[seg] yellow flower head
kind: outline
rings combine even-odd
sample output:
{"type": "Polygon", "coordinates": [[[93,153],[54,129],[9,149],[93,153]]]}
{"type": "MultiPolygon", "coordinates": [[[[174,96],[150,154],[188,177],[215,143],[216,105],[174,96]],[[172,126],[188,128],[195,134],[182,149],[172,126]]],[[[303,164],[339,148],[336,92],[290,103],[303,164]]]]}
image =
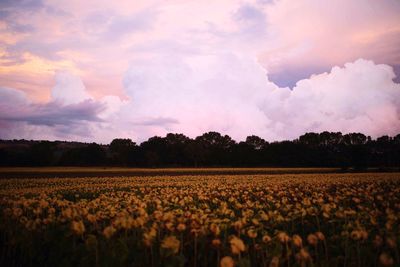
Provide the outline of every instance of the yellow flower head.
{"type": "Polygon", "coordinates": [[[307,238],[308,243],[313,246],[316,246],[318,243],[318,237],[314,234],[309,234],[307,238]]]}
{"type": "Polygon", "coordinates": [[[302,248],[296,255],[296,260],[301,263],[307,262],[307,261],[311,260],[311,256],[310,255],[306,249],[302,248]]]}
{"type": "Polygon", "coordinates": [[[226,256],[222,258],[220,262],[220,266],[223,267],[233,267],[235,264],[233,259],[231,258],[233,257],[227,256],[226,256]]]}
{"type": "Polygon", "coordinates": [[[350,236],[353,240],[357,240],[356,241],[361,239],[362,238],[361,231],[357,230],[353,230],[350,235],[350,236]]]}
{"type": "Polygon", "coordinates": [[[107,226],[103,231],[103,235],[108,239],[110,239],[112,236],[116,231],[116,229],[111,225],[109,226],[107,226]]]}
{"type": "Polygon", "coordinates": [[[216,236],[218,236],[220,233],[220,229],[218,225],[214,223],[213,222],[210,226],[210,231],[216,236]]]}
{"type": "Polygon", "coordinates": [[[315,233],[315,234],[319,240],[324,241],[325,239],[325,237],[323,233],[319,231],[315,233]]]}
{"type": "Polygon", "coordinates": [[[379,261],[381,265],[386,267],[393,266],[394,262],[393,258],[388,254],[384,252],[380,255],[379,260],[379,261]]]}
{"type": "Polygon", "coordinates": [[[169,236],[165,238],[164,239],[162,242],[161,247],[167,249],[171,250],[174,254],[177,254],[179,251],[180,245],[180,241],[174,236],[169,236]]]}
{"type": "Polygon", "coordinates": [[[179,223],[177,227],[177,230],[180,232],[182,232],[186,230],[186,225],[183,223],[179,223]]]}
{"type": "Polygon", "coordinates": [[[233,254],[240,254],[240,253],[245,251],[245,246],[243,241],[239,238],[235,236],[232,236],[230,240],[231,250],[233,254]]]}
{"type": "Polygon", "coordinates": [[[248,236],[253,239],[257,237],[257,231],[256,233],[255,229],[252,228],[248,230],[247,233],[248,236]]]}
{"type": "Polygon", "coordinates": [[[292,240],[292,241],[294,245],[295,246],[299,248],[302,247],[302,238],[298,235],[293,235],[292,240]]]}
{"type": "Polygon", "coordinates": [[[278,240],[282,243],[288,243],[290,239],[288,235],[284,232],[279,232],[277,235],[278,240]]]}
{"type": "Polygon", "coordinates": [[[262,237],[262,241],[265,243],[269,243],[271,241],[271,237],[269,235],[265,235],[262,237]]]}
{"type": "Polygon", "coordinates": [[[71,225],[71,229],[74,234],[78,235],[82,235],[85,231],[85,227],[82,221],[72,221],[71,225]]]}
{"type": "Polygon", "coordinates": [[[271,261],[269,267],[278,267],[279,265],[279,257],[275,256],[274,256],[271,261]]]}
{"type": "Polygon", "coordinates": [[[221,240],[219,239],[213,239],[212,241],[212,245],[217,248],[219,248],[221,245],[221,240]]]}

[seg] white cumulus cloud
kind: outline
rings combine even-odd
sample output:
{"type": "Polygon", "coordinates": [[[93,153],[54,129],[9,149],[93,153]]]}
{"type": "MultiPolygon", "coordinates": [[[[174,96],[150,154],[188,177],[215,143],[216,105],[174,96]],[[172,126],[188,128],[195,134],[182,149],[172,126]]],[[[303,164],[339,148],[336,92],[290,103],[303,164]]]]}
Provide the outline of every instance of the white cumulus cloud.
{"type": "Polygon", "coordinates": [[[155,134],[163,135],[168,132],[182,132],[193,137],[207,131],[219,131],[230,135],[237,140],[243,140],[247,135],[256,134],[269,140],[292,139],[308,131],[323,131],[362,132],[374,137],[385,134],[397,134],[400,130],[400,85],[393,82],[394,74],[390,66],[361,59],[341,67],[333,67],[330,72],[314,75],[298,82],[293,89],[279,87],[268,80],[267,72],[256,61],[230,53],[207,56],[199,56],[191,58],[161,58],[132,65],[126,74],[125,83],[126,92],[131,97],[131,101],[120,115],[126,125],[130,125],[133,135],[143,139],[155,134]],[[175,123],[139,124],[141,120],[148,122],[149,118],[158,118],[173,119],[175,123]]]}
{"type": "Polygon", "coordinates": [[[361,132],[376,137],[387,134],[394,135],[400,133],[400,85],[394,82],[395,74],[390,66],[363,59],[348,63],[341,67],[334,67],[328,72],[315,75],[299,81],[293,89],[280,87],[268,80],[268,73],[254,58],[232,53],[217,53],[208,55],[184,56],[157,56],[151,60],[133,62],[124,77],[124,88],[128,99],[123,101],[118,97],[109,95],[96,100],[88,93],[79,77],[66,73],[58,74],[50,103],[34,103],[23,93],[14,89],[0,88],[0,123],[2,127],[0,138],[40,138],[94,141],[106,143],[117,137],[131,138],[139,142],[155,135],[164,135],[169,132],[184,133],[192,138],[208,131],[216,131],[229,135],[238,141],[244,140],[246,136],[255,134],[270,141],[296,138],[305,132],[340,131],[344,133],[353,132],[361,132]]]}

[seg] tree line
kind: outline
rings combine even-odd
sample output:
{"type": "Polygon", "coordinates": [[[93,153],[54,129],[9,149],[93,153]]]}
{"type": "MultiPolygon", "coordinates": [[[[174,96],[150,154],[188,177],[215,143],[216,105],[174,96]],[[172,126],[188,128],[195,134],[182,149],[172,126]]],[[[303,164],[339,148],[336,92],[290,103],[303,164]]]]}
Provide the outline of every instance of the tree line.
{"type": "Polygon", "coordinates": [[[356,168],[360,169],[368,167],[400,167],[400,134],[393,137],[385,135],[373,140],[372,138],[361,133],[355,133],[343,134],[339,132],[324,132],[320,133],[307,133],[294,140],[288,141],[268,142],[257,136],[248,136],[245,141],[237,142],[227,135],[223,135],[217,132],[207,132],[193,139],[181,134],[170,133],[163,137],[155,136],[140,144],[135,143],[130,139],[117,138],[107,145],[87,143],[55,141],[0,140],[0,166],[115,166],[138,167],[325,167],[356,168]]]}

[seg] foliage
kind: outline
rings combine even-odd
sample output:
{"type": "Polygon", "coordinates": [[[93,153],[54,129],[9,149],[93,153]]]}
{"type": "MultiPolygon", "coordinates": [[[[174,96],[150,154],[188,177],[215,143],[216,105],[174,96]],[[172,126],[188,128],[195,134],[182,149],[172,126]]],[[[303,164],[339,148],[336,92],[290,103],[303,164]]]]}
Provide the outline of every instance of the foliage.
{"type": "Polygon", "coordinates": [[[139,145],[129,139],[115,139],[108,145],[89,144],[70,142],[28,141],[24,140],[0,141],[0,166],[109,166],[142,167],[250,167],[337,167],[345,169],[352,167],[360,170],[370,167],[400,167],[400,134],[394,137],[382,136],[374,140],[360,133],[343,134],[338,132],[307,133],[294,140],[269,143],[258,136],[248,136],[244,142],[235,142],[231,137],[215,132],[209,132],[192,139],[182,134],[168,134],[164,137],[154,136],[139,145]]]}

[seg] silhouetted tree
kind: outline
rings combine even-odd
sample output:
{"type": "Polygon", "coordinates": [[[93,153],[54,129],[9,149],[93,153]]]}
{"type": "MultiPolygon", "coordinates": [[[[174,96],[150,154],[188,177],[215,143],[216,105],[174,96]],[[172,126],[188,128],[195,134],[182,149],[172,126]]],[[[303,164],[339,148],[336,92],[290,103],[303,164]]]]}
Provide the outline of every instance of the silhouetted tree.
{"type": "Polygon", "coordinates": [[[350,133],[343,136],[343,141],[345,145],[362,145],[366,143],[367,142],[367,138],[364,134],[360,133],[350,133]]]}
{"type": "Polygon", "coordinates": [[[38,142],[33,144],[30,148],[29,155],[30,161],[30,165],[37,166],[49,166],[54,164],[54,143],[49,141],[40,141],[38,142]]]}
{"type": "Polygon", "coordinates": [[[187,165],[196,167],[201,166],[204,164],[206,157],[207,154],[205,149],[200,143],[195,140],[190,139],[186,144],[183,152],[187,163],[187,165]]]}
{"type": "Polygon", "coordinates": [[[137,160],[138,152],[138,148],[135,142],[134,142],[130,139],[123,139],[117,138],[119,139],[115,139],[110,143],[109,148],[112,155],[112,159],[116,164],[126,166],[133,166],[137,163],[138,159],[137,160]]]}
{"type": "Polygon", "coordinates": [[[185,147],[188,145],[190,138],[182,134],[174,134],[170,133],[165,137],[166,147],[166,162],[168,165],[175,166],[183,166],[187,165],[187,161],[185,157],[186,156],[185,151],[185,147]]]}
{"type": "Polygon", "coordinates": [[[400,167],[400,134],[393,137],[385,135],[374,140],[369,136],[359,133],[348,133],[343,135],[339,132],[331,132],[325,131],[320,133],[307,133],[292,141],[285,141],[269,143],[257,136],[248,136],[245,141],[237,143],[230,137],[216,132],[207,132],[193,139],[182,134],[174,133],[168,134],[164,137],[155,136],[138,145],[130,139],[115,138],[109,145],[104,145],[57,141],[36,141],[20,140],[0,141],[0,166],[48,166],[52,165],[71,166],[111,166],[111,165],[152,167],[171,166],[277,166],[285,167],[296,166],[305,166],[312,167],[325,166],[362,169],[368,167],[400,167]]]}
{"type": "Polygon", "coordinates": [[[258,150],[256,151],[253,146],[253,145],[248,144],[247,142],[239,142],[239,143],[233,146],[232,149],[232,162],[234,166],[244,166],[246,167],[258,165],[256,164],[259,163],[257,159],[256,152],[261,152],[258,150]]]}
{"type": "Polygon", "coordinates": [[[320,140],[319,135],[318,133],[307,133],[299,137],[299,142],[305,145],[310,146],[314,146],[314,147],[319,145],[320,144],[320,140]]]}
{"type": "Polygon", "coordinates": [[[140,146],[143,151],[146,162],[145,164],[150,167],[155,167],[163,165],[163,163],[165,163],[167,159],[166,155],[167,151],[167,144],[165,138],[159,137],[160,136],[156,136],[149,138],[147,141],[143,142],[140,146]]]}
{"type": "Polygon", "coordinates": [[[268,143],[263,139],[257,136],[253,135],[247,137],[245,143],[250,146],[255,150],[260,150],[264,148],[268,143]]]}
{"type": "Polygon", "coordinates": [[[62,156],[60,160],[60,164],[66,166],[100,166],[106,163],[106,154],[104,149],[99,145],[95,143],[90,144],[82,147],[74,148],[67,150],[62,156]]]}
{"type": "Polygon", "coordinates": [[[227,135],[222,136],[219,132],[208,132],[198,137],[194,140],[199,143],[205,151],[205,163],[208,165],[220,166],[221,165],[229,165],[232,147],[235,145],[235,141],[234,141],[227,135]]]}

